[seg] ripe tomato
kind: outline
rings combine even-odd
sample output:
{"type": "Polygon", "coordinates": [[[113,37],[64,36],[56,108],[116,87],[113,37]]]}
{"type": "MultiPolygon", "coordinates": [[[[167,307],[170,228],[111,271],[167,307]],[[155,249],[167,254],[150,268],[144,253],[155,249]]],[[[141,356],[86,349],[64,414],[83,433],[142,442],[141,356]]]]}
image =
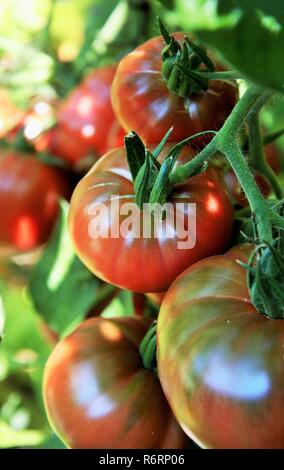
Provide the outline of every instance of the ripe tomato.
{"type": "Polygon", "coordinates": [[[1,215],[0,236],[0,249],[1,253],[29,251],[47,241],[57,215],[59,196],[66,197],[69,192],[69,187],[62,173],[54,168],[45,165],[31,155],[10,152],[3,154],[0,158],[0,211],[1,215]]]}
{"type": "MultiPolygon", "coordinates": [[[[128,131],[135,130],[147,144],[159,142],[171,126],[175,126],[169,139],[173,141],[179,141],[195,133],[202,131],[219,129],[234,106],[237,98],[237,93],[234,87],[223,82],[215,81],[210,84],[210,88],[206,92],[196,93],[185,99],[181,98],[176,94],[169,91],[161,71],[162,64],[161,53],[165,44],[163,38],[159,36],[151,39],[140,46],[122,59],[118,66],[112,87],[112,101],[114,110],[123,128],[128,131]]],[[[183,33],[174,33],[175,38],[183,40],[183,33]]],[[[203,137],[201,141],[207,141],[203,137]]]]}
{"type": "MultiPolygon", "coordinates": [[[[227,185],[232,198],[232,200],[245,207],[249,204],[244,193],[241,187],[233,170],[230,169],[224,176],[225,181],[227,185]]],[[[266,144],[265,149],[266,159],[271,168],[273,169],[276,174],[279,174],[281,169],[281,161],[279,152],[274,144],[266,144]]],[[[267,197],[271,191],[271,187],[269,183],[264,176],[256,171],[254,178],[259,188],[264,196],[267,197]]]]}
{"type": "Polygon", "coordinates": [[[247,245],[241,248],[235,248],[225,255],[212,257],[198,262],[187,270],[176,280],[167,293],[163,302],[158,319],[158,367],[161,384],[176,417],[184,430],[201,446],[207,448],[284,448],[284,410],[283,393],[284,385],[283,364],[284,320],[271,320],[259,313],[251,303],[246,281],[246,269],[238,264],[237,259],[247,261],[252,246],[247,245]]]}
{"type": "MultiPolygon", "coordinates": [[[[123,148],[111,151],[98,161],[84,178],[78,184],[72,196],[69,225],[74,247],[78,255],[85,264],[95,275],[112,284],[137,292],[158,292],[165,291],[176,277],[187,267],[197,260],[213,254],[222,252],[230,237],[233,217],[231,205],[222,179],[217,171],[212,168],[174,187],[169,201],[172,205],[169,211],[170,216],[163,220],[158,221],[155,234],[148,238],[144,237],[140,226],[144,228],[143,221],[146,211],[138,211],[134,225],[128,226],[129,213],[122,214],[126,202],[135,207],[135,197],[132,179],[125,153],[123,148]],[[192,248],[180,249],[179,241],[188,238],[188,232],[183,237],[178,237],[176,219],[182,220],[184,227],[191,235],[193,226],[188,228],[188,214],[192,216],[196,207],[196,243],[192,248]],[[103,204],[106,212],[103,216],[104,234],[92,233],[98,219],[96,208],[103,204]],[[115,237],[110,236],[118,225],[119,231],[115,237]],[[117,205],[114,210],[111,202],[114,196],[117,205]],[[121,234],[122,226],[128,233],[121,234]],[[188,203],[197,204],[189,207],[188,203]],[[179,207],[176,203],[183,203],[179,207]]],[[[186,162],[194,155],[192,150],[184,149],[177,162],[177,166],[186,162]]],[[[170,146],[166,145],[160,159],[169,151],[170,146]]]]}
{"type": "Polygon", "coordinates": [[[46,142],[50,152],[61,157],[72,164],[89,154],[102,155],[112,146],[119,146],[123,145],[123,138],[124,132],[119,125],[112,109],[110,97],[110,87],[116,70],[116,66],[109,66],[92,71],[79,86],[72,91],[62,103],[59,107],[57,113],[57,126],[49,132],[46,142]]]}
{"type": "Polygon", "coordinates": [[[125,317],[109,319],[98,318],[90,319],[81,324],[78,329],[59,343],[51,354],[46,366],[43,386],[45,405],[50,422],[54,430],[70,448],[185,448],[188,442],[175,420],[165,399],[156,374],[144,368],[139,352],[139,345],[147,330],[148,321],[137,317],[125,317]]]}

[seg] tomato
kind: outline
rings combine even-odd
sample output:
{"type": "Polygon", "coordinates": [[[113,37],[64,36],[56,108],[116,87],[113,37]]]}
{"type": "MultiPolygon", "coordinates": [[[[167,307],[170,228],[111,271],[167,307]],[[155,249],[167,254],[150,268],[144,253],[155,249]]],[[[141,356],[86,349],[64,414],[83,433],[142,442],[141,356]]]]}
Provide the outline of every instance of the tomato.
{"type": "MultiPolygon", "coordinates": [[[[235,175],[234,171],[231,168],[224,176],[225,181],[227,185],[233,201],[235,201],[244,207],[248,205],[248,202],[244,193],[235,175]]],[[[276,174],[279,174],[281,169],[281,162],[280,155],[277,148],[274,144],[270,143],[265,146],[266,159],[271,168],[273,169],[276,174]]],[[[269,183],[263,175],[256,171],[254,178],[259,188],[264,196],[267,197],[271,191],[271,187],[269,183]]]]}
{"type": "Polygon", "coordinates": [[[56,169],[45,165],[31,155],[10,152],[3,154],[0,158],[0,211],[1,215],[0,236],[0,253],[29,251],[47,241],[57,215],[59,197],[64,197],[68,195],[69,191],[69,187],[62,173],[56,169]]]}
{"type": "Polygon", "coordinates": [[[110,97],[110,87],[116,70],[116,66],[108,66],[103,68],[94,70],[86,76],[83,82],[71,92],[58,108],[57,115],[57,126],[49,132],[46,142],[50,152],[64,159],[72,164],[89,154],[95,154],[95,156],[100,156],[110,149],[110,146],[119,146],[123,145],[123,140],[124,132],[119,125],[112,109],[110,97]]]}
{"type": "Polygon", "coordinates": [[[98,318],[90,319],[81,324],[78,329],[58,344],[48,360],[45,371],[43,388],[45,405],[50,422],[54,430],[70,448],[184,448],[188,443],[184,434],[178,426],[163,395],[156,373],[144,368],[139,352],[139,345],[147,330],[148,321],[137,317],[125,317],[108,319],[98,318]]]}
{"type": "Polygon", "coordinates": [[[95,317],[101,315],[102,313],[114,299],[118,294],[119,293],[119,289],[115,288],[112,286],[108,285],[102,281],[97,280],[99,281],[99,285],[96,304],[91,308],[86,317],[89,318],[95,317]],[[109,293],[105,294],[105,292],[107,289],[109,293]]]}
{"type": "Polygon", "coordinates": [[[159,377],[166,396],[174,413],[185,432],[204,448],[284,448],[284,404],[283,395],[284,385],[283,364],[284,320],[271,320],[259,313],[251,303],[246,281],[246,269],[238,264],[237,259],[247,261],[252,246],[247,245],[241,248],[235,248],[226,255],[212,257],[198,262],[183,273],[171,287],[164,298],[158,319],[158,365],[159,377]]]}
{"type": "MultiPolygon", "coordinates": [[[[78,184],[72,196],[69,225],[75,251],[88,268],[100,278],[114,285],[137,292],[158,292],[165,291],[176,277],[188,266],[199,259],[214,254],[222,252],[230,238],[233,218],[232,209],[221,175],[212,167],[206,172],[193,177],[181,184],[175,186],[169,200],[172,204],[167,219],[158,221],[155,235],[143,238],[142,230],[144,213],[139,210],[135,221],[140,223],[126,229],[127,233],[121,235],[121,228],[127,224],[128,215],[122,215],[122,209],[125,209],[124,203],[129,203],[138,208],[134,203],[135,197],[132,179],[125,154],[125,150],[122,148],[111,151],[98,161],[84,178],[78,184]],[[196,207],[196,244],[191,248],[180,248],[179,241],[188,238],[188,232],[183,238],[177,236],[176,225],[170,218],[182,220],[185,228],[192,234],[192,229],[188,226],[188,214],[192,216],[196,207]],[[94,233],[92,227],[96,225],[97,216],[96,207],[103,204],[106,212],[103,216],[104,234],[94,233]],[[119,221],[119,233],[114,237],[110,236],[119,221]],[[114,196],[117,206],[113,210],[111,202],[114,196]],[[188,209],[188,202],[193,204],[188,209]]],[[[192,149],[184,149],[177,161],[177,165],[187,162],[194,153],[192,149]]],[[[169,150],[168,144],[164,149],[160,161],[169,150]]]]}
{"type": "MultiPolygon", "coordinates": [[[[112,101],[114,110],[123,128],[128,131],[135,130],[147,144],[159,142],[171,126],[175,126],[169,140],[179,141],[195,133],[202,131],[219,129],[233,108],[237,98],[236,88],[223,82],[215,81],[211,83],[208,91],[194,94],[185,99],[169,91],[161,71],[162,64],[161,55],[162,50],[165,45],[164,39],[160,36],[151,39],[140,46],[122,59],[118,66],[112,87],[112,101]]],[[[175,33],[174,36],[178,39],[183,40],[183,33],[175,33]]],[[[201,141],[208,141],[204,137],[201,141]]]]}

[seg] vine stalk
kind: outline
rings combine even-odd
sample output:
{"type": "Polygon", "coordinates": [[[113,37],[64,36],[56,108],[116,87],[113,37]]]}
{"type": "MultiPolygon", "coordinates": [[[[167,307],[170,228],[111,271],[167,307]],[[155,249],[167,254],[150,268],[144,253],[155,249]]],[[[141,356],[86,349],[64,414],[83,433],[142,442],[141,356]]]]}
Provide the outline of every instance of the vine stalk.
{"type": "Polygon", "coordinates": [[[174,184],[181,182],[195,173],[197,169],[201,167],[204,162],[209,159],[217,152],[221,152],[226,156],[238,179],[248,200],[251,209],[256,218],[259,238],[264,241],[268,242],[272,242],[272,229],[273,225],[284,230],[284,219],[272,209],[268,205],[261,193],[251,173],[248,165],[242,153],[237,140],[239,130],[244,123],[251,112],[255,109],[257,113],[270,98],[272,93],[271,92],[252,85],[247,90],[236,105],[220,130],[208,145],[194,158],[188,163],[177,168],[170,176],[171,183],[174,184]]]}

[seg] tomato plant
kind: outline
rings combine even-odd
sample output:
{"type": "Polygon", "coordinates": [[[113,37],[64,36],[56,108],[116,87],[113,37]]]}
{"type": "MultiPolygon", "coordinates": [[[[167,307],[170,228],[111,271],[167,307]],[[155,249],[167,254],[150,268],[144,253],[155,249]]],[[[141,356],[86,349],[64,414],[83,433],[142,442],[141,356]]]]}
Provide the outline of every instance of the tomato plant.
{"type": "Polygon", "coordinates": [[[145,319],[131,317],[109,319],[97,318],[88,320],[56,346],[47,363],[44,378],[44,398],[49,419],[54,429],[70,448],[184,448],[188,444],[184,434],[178,426],[162,393],[157,376],[150,370],[144,368],[139,352],[139,344],[146,332],[148,323],[145,319]]]}
{"type": "Polygon", "coordinates": [[[158,320],[158,355],[159,375],[163,389],[176,416],[183,429],[203,447],[216,448],[283,448],[283,374],[282,375],[284,326],[283,320],[272,320],[259,313],[251,302],[246,280],[246,269],[238,263],[238,259],[246,262],[252,247],[248,245],[229,251],[226,255],[208,258],[197,263],[184,272],[170,288],[164,299],[158,320]]]}
{"type": "MultiPolygon", "coordinates": [[[[237,97],[237,92],[234,86],[220,82],[211,82],[209,90],[202,92],[194,93],[190,96],[183,98],[168,90],[166,81],[162,74],[162,50],[165,45],[164,38],[160,36],[151,39],[140,46],[120,61],[112,86],[112,103],[119,120],[126,131],[135,130],[147,144],[159,142],[170,127],[174,126],[170,139],[177,142],[193,134],[206,130],[215,130],[219,129],[235,104],[237,97]]],[[[183,32],[173,34],[178,39],[183,39],[183,32]]],[[[204,135],[201,141],[205,141],[204,135]]]]}
{"type": "MultiPolygon", "coordinates": [[[[233,171],[230,169],[225,173],[224,178],[226,182],[233,200],[243,206],[247,206],[248,202],[241,188],[233,171]]],[[[268,144],[265,148],[266,158],[267,162],[276,174],[280,174],[280,155],[275,145],[273,144],[268,144]]],[[[263,175],[259,172],[255,172],[254,175],[255,180],[263,195],[266,197],[270,194],[271,190],[271,186],[263,175]]]]}
{"type": "Polygon", "coordinates": [[[18,252],[27,251],[39,246],[47,240],[53,226],[58,210],[58,202],[60,197],[66,197],[69,193],[68,183],[60,171],[44,164],[37,160],[35,156],[11,152],[3,153],[0,159],[0,209],[1,215],[0,244],[2,252],[18,252]]]}
{"type": "MultiPolygon", "coordinates": [[[[283,151],[284,123],[283,101],[284,3],[279,0],[190,0],[108,0],[62,2],[45,0],[43,9],[35,2],[29,2],[28,15],[19,0],[13,0],[13,15],[7,1],[1,10],[0,63],[0,344],[0,447],[89,448],[122,448],[185,449],[198,445],[203,448],[284,448],[283,376],[284,310],[284,212],[283,163],[275,150],[283,151]],[[248,240],[250,245],[233,246],[248,240]]],[[[161,463],[158,455],[149,461],[161,463]]]]}
{"type": "MultiPolygon", "coordinates": [[[[178,249],[178,236],[165,237],[161,228],[169,224],[167,234],[175,230],[175,224],[168,219],[160,222],[156,237],[143,238],[139,232],[143,223],[143,211],[139,212],[140,223],[138,228],[129,229],[128,236],[122,236],[120,231],[117,237],[92,235],[92,223],[96,223],[96,204],[103,202],[109,212],[111,207],[111,197],[119,195],[115,218],[106,214],[104,220],[108,220],[109,225],[106,231],[111,230],[111,224],[115,224],[118,217],[120,226],[128,216],[121,213],[121,207],[125,202],[134,203],[135,197],[133,183],[124,148],[111,151],[99,160],[90,171],[79,183],[72,196],[70,214],[70,231],[77,254],[91,271],[103,280],[127,289],[139,292],[157,292],[166,290],[178,274],[195,261],[206,256],[222,251],[229,239],[232,227],[232,208],[222,179],[218,172],[213,168],[188,180],[174,188],[169,200],[173,203],[173,212],[180,211],[182,219],[186,219],[186,210],[195,210],[195,206],[177,208],[177,202],[191,203],[196,204],[196,244],[191,249],[178,249]]],[[[186,148],[178,159],[177,166],[189,160],[195,152],[186,148]]],[[[170,148],[166,145],[163,155],[170,148]]]]}

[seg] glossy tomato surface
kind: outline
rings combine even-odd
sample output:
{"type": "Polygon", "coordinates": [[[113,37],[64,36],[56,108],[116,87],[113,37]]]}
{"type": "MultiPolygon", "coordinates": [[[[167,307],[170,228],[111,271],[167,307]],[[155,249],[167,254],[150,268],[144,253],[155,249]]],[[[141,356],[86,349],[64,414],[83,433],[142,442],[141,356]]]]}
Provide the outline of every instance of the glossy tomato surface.
{"type": "MultiPolygon", "coordinates": [[[[159,36],[151,39],[140,46],[122,59],[118,66],[112,87],[112,101],[115,112],[123,128],[128,131],[135,130],[147,144],[159,142],[171,126],[175,126],[169,140],[179,141],[197,132],[208,130],[216,130],[221,127],[225,119],[230,113],[237,99],[236,87],[217,81],[211,83],[208,91],[192,94],[188,99],[181,98],[176,94],[169,91],[161,72],[162,61],[160,55],[165,44],[163,38],[159,36]]],[[[183,33],[175,33],[174,36],[178,39],[183,40],[183,33]]]]}
{"type": "Polygon", "coordinates": [[[100,156],[110,149],[110,145],[119,146],[123,145],[123,137],[124,133],[118,123],[113,111],[110,98],[110,87],[116,70],[116,66],[109,66],[92,71],[87,75],[82,83],[71,92],[58,108],[57,115],[57,126],[49,132],[49,148],[52,153],[61,157],[68,161],[69,163],[73,163],[89,154],[95,154],[95,156],[100,156]]]}
{"type": "Polygon", "coordinates": [[[158,319],[158,365],[159,377],[166,396],[177,419],[186,433],[194,439],[201,447],[218,449],[229,448],[284,448],[284,385],[283,364],[284,320],[271,320],[259,313],[251,303],[246,283],[246,269],[239,265],[238,260],[246,261],[252,248],[248,245],[229,251],[226,255],[212,257],[197,263],[184,272],[173,284],[165,296],[158,319]]]}
{"type": "MultiPolygon", "coordinates": [[[[187,267],[194,262],[209,255],[222,252],[231,235],[232,223],[232,207],[227,194],[223,180],[217,171],[211,167],[206,172],[191,178],[183,183],[175,186],[169,200],[170,206],[165,220],[158,219],[155,232],[150,232],[152,220],[145,222],[146,210],[140,211],[136,205],[133,183],[124,150],[123,148],[112,151],[99,160],[77,186],[72,196],[69,220],[69,225],[74,247],[79,257],[95,275],[112,284],[137,292],[158,292],[165,291],[176,277],[187,267]],[[130,224],[129,217],[129,209],[124,203],[131,204],[132,220],[130,224]],[[185,235],[178,233],[179,226],[185,229],[185,235]],[[180,245],[180,243],[189,239],[189,245],[180,245]],[[194,229],[196,225],[196,242],[194,242],[194,229]],[[149,236],[142,236],[149,231],[149,236]],[[102,212],[96,212],[99,207],[102,212]],[[177,219],[180,223],[178,227],[177,219]]],[[[187,162],[193,156],[193,151],[185,148],[178,160],[177,165],[187,162]]],[[[159,160],[163,159],[170,147],[166,146],[159,160]]]]}
{"type": "Polygon", "coordinates": [[[175,420],[165,399],[156,374],[144,368],[139,352],[139,345],[150,324],[141,318],[125,317],[109,319],[97,318],[87,320],[69,336],[62,340],[53,351],[47,363],[44,378],[44,397],[47,413],[53,429],[70,448],[183,448],[188,445],[188,441],[175,420]]]}
{"type": "Polygon", "coordinates": [[[62,173],[55,169],[40,162],[35,156],[10,152],[1,155],[0,160],[0,212],[1,216],[0,233],[0,252],[3,253],[28,251],[42,244],[48,239],[57,215],[59,198],[69,196],[69,187],[62,173]]]}

